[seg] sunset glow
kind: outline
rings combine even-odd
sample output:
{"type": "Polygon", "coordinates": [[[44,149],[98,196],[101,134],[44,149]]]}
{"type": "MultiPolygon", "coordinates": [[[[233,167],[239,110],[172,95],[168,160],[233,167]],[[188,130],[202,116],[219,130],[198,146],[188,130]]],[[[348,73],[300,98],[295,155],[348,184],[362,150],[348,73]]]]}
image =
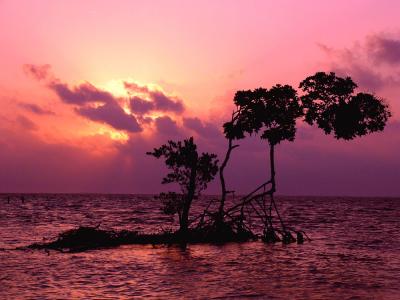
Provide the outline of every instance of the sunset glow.
{"type": "MultiPolygon", "coordinates": [[[[400,163],[398,152],[400,145],[400,40],[399,1],[310,1],[115,1],[20,1],[2,0],[0,4],[0,41],[1,45],[0,100],[1,106],[0,139],[1,191],[114,192],[159,192],[160,168],[144,154],[168,139],[180,139],[191,136],[197,138],[200,149],[224,154],[226,142],[222,134],[222,124],[229,119],[233,108],[232,97],[237,90],[271,86],[277,83],[290,84],[297,88],[300,81],[317,71],[332,71],[352,77],[362,89],[385,98],[393,113],[386,131],[349,143],[339,142],[302,124],[295,143],[284,143],[277,159],[281,167],[281,194],[306,194],[399,195],[400,163]],[[304,178],[315,172],[323,173],[317,188],[304,178]],[[33,169],[44,169],[42,183],[31,182],[33,169]],[[118,186],[103,180],[109,176],[121,178],[118,186]],[[103,179],[92,177],[81,170],[89,167],[103,179]],[[312,169],[303,157],[312,157],[318,170],[312,169]],[[344,175],[340,167],[351,163],[351,170],[344,175]],[[377,177],[385,178],[379,187],[372,184],[377,177]],[[379,165],[372,173],[371,158],[379,165]],[[350,179],[358,188],[350,189],[347,184],[350,179]],[[58,184],[46,184],[47,175],[58,184]],[[47,157],[57,157],[60,162],[48,161],[47,157]],[[74,182],[64,185],[72,175],[74,182]],[[20,173],[12,172],[19,167],[20,173]],[[329,186],[326,182],[337,183],[329,186]]],[[[234,160],[230,176],[232,184],[236,182],[241,193],[247,191],[264,172],[264,144],[252,140],[244,143],[234,160]],[[244,167],[243,162],[250,159],[247,169],[250,175],[245,178],[234,174],[233,167],[244,167]]],[[[211,185],[209,192],[214,194],[219,187],[211,185]]]]}

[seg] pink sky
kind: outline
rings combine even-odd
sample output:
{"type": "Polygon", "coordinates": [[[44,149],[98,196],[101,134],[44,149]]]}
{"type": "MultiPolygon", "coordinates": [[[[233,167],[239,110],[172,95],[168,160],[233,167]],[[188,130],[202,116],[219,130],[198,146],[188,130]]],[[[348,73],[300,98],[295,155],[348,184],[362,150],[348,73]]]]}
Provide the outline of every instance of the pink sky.
{"type": "MultiPolygon", "coordinates": [[[[236,90],[270,86],[276,83],[287,83],[297,87],[301,80],[317,71],[333,71],[352,76],[362,89],[385,98],[394,113],[385,131],[346,143],[324,135],[317,129],[301,125],[295,142],[279,145],[277,157],[278,193],[310,195],[400,195],[400,101],[398,95],[400,91],[400,3],[396,1],[311,1],[40,1],[0,0],[0,168],[0,192],[119,192],[152,193],[168,189],[159,184],[164,170],[160,162],[143,154],[171,138],[178,139],[194,135],[201,149],[223,154],[226,142],[219,131],[233,108],[232,98],[236,90]],[[141,111],[132,111],[128,101],[128,96],[152,101],[152,107],[136,106],[141,111]],[[107,105],[99,109],[99,96],[107,105]]],[[[266,146],[257,139],[249,139],[234,154],[228,176],[230,188],[244,193],[264,180],[267,174],[266,146]]],[[[218,193],[218,179],[209,189],[209,193],[218,193]]]]}

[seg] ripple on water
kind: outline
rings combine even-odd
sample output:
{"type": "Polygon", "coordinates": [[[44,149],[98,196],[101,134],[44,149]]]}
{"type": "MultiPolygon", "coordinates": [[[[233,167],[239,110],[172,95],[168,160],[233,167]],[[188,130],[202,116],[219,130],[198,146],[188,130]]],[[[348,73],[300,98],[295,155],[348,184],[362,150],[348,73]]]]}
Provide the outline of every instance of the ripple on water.
{"type": "MultiPolygon", "coordinates": [[[[280,299],[400,299],[398,274],[400,274],[400,199],[289,197],[280,197],[277,203],[290,226],[300,226],[314,241],[301,245],[268,245],[258,242],[240,244],[212,245],[190,245],[185,251],[175,247],[130,246],[72,254],[36,251],[0,251],[0,299],[91,299],[109,299],[141,297],[222,299],[232,297],[280,299]]],[[[158,203],[151,196],[113,195],[34,195],[25,197],[25,204],[14,199],[8,205],[5,197],[0,198],[0,248],[10,248],[40,241],[45,237],[54,237],[61,231],[81,225],[100,225],[104,228],[133,229],[156,231],[170,221],[170,217],[162,215],[158,203]]],[[[194,213],[201,211],[203,206],[209,199],[195,202],[194,213]]]]}

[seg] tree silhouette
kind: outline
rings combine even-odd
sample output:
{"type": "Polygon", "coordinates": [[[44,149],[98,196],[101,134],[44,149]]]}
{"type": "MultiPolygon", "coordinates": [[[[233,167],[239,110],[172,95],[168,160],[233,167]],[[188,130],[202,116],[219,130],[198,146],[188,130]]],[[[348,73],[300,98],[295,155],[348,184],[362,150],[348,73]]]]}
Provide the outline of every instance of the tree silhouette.
{"type": "Polygon", "coordinates": [[[187,233],[189,222],[189,213],[192,202],[195,197],[199,196],[200,192],[206,188],[208,183],[212,180],[218,171],[218,162],[216,154],[202,153],[200,156],[197,151],[197,146],[194,142],[193,137],[182,141],[168,141],[168,143],[154,149],[153,152],[148,152],[145,154],[159,158],[164,157],[167,168],[171,170],[162,180],[162,184],[177,183],[180,187],[181,191],[180,195],[175,193],[161,194],[165,206],[164,211],[171,214],[178,213],[180,225],[180,231],[184,237],[187,233]]]}
{"type": "Polygon", "coordinates": [[[221,185],[221,198],[217,217],[217,221],[220,225],[223,221],[224,211],[224,207],[226,199],[228,193],[233,191],[227,191],[224,175],[224,171],[226,167],[231,156],[232,151],[240,145],[233,145],[233,140],[239,140],[244,138],[246,132],[249,133],[253,132],[251,125],[247,120],[246,114],[249,109],[249,105],[251,102],[252,93],[251,89],[246,91],[237,91],[234,97],[234,102],[236,106],[236,110],[232,114],[231,121],[227,122],[223,124],[224,132],[225,136],[228,141],[228,148],[223,161],[220,167],[219,172],[220,179],[221,185]]]}
{"type": "Polygon", "coordinates": [[[222,194],[217,212],[209,209],[212,200],[203,213],[191,221],[191,226],[189,232],[189,213],[192,202],[215,176],[218,171],[217,155],[206,153],[198,154],[197,147],[192,137],[183,141],[171,141],[145,154],[165,159],[165,164],[170,171],[162,180],[162,184],[177,183],[180,187],[182,193],[161,193],[159,197],[163,203],[165,214],[178,214],[180,229],[176,232],[164,232],[160,234],[140,234],[136,231],[105,231],[95,227],[81,227],[60,234],[57,240],[49,242],[31,244],[28,249],[52,249],[73,251],[125,244],[168,244],[180,242],[208,242],[247,241],[261,238],[266,242],[275,242],[281,240],[284,244],[296,241],[292,233],[297,233],[297,243],[304,243],[303,231],[299,231],[285,225],[278,211],[274,197],[276,190],[275,147],[283,141],[294,141],[296,133],[296,120],[303,116],[305,122],[311,125],[315,124],[327,134],[333,134],[336,139],[351,140],[375,132],[384,130],[391,113],[388,106],[382,99],[367,93],[354,93],[357,86],[350,77],[342,78],[333,73],[318,72],[302,81],[299,87],[304,93],[300,98],[290,85],[275,85],[270,89],[260,88],[253,90],[237,91],[233,100],[237,108],[232,114],[231,120],[223,125],[225,137],[228,141],[228,148],[223,163],[219,169],[220,175],[222,194]],[[224,173],[232,152],[238,145],[234,145],[233,141],[241,140],[250,135],[257,135],[268,143],[268,152],[270,179],[261,185],[227,209],[224,208],[228,191],[225,184],[224,173]],[[255,215],[265,224],[262,236],[253,233],[251,219],[255,215]],[[281,229],[277,227],[273,221],[273,211],[278,217],[281,229]],[[265,202],[270,199],[268,208],[265,202]]]}
{"type": "Polygon", "coordinates": [[[343,78],[339,77],[334,73],[317,72],[315,75],[308,77],[300,83],[300,87],[305,93],[301,98],[302,103],[305,113],[305,121],[312,126],[315,122],[327,135],[333,133],[336,139],[350,140],[358,136],[363,136],[370,133],[383,130],[389,117],[391,116],[388,106],[383,100],[371,94],[365,93],[353,93],[357,86],[350,77],[343,78]]]}
{"type": "MultiPolygon", "coordinates": [[[[223,215],[231,218],[239,213],[242,219],[245,207],[250,207],[250,211],[255,212],[257,216],[263,220],[265,227],[263,238],[265,242],[274,242],[279,240],[278,232],[284,243],[295,241],[290,232],[294,230],[285,226],[276,206],[274,195],[276,191],[275,146],[284,141],[294,141],[296,132],[296,120],[303,116],[305,122],[311,125],[315,123],[327,134],[334,134],[335,138],[348,140],[374,132],[383,130],[388,119],[391,115],[387,104],[381,99],[371,94],[354,92],[357,86],[350,77],[342,78],[337,76],[333,73],[318,72],[313,76],[308,77],[299,84],[304,93],[302,97],[298,97],[296,92],[290,85],[277,85],[268,90],[263,88],[237,92],[234,99],[236,110],[232,115],[231,121],[224,124],[224,130],[225,136],[228,140],[228,149],[226,157],[220,171],[222,189],[223,193],[220,206],[220,215],[223,210],[223,202],[227,194],[223,177],[223,170],[230,156],[230,152],[239,145],[233,145],[232,141],[242,139],[248,135],[256,134],[268,142],[270,169],[270,179],[242,198],[239,203],[224,211],[223,215]],[[273,227],[272,216],[272,210],[274,210],[281,224],[282,231],[273,227]],[[265,198],[268,194],[270,198],[269,209],[265,205],[265,198]],[[266,190],[266,186],[270,184],[270,189],[266,190]]],[[[303,232],[296,231],[298,243],[303,241],[303,232]]]]}
{"type": "MultiPolygon", "coordinates": [[[[302,110],[297,93],[290,85],[274,85],[270,90],[263,88],[259,88],[254,90],[238,91],[235,96],[234,101],[237,107],[236,114],[233,115],[232,121],[224,124],[224,129],[225,135],[229,142],[228,154],[232,147],[232,140],[242,139],[246,135],[259,134],[262,140],[268,140],[270,169],[270,179],[264,183],[248,195],[244,197],[240,203],[227,210],[228,214],[240,208],[243,215],[243,209],[245,205],[250,204],[260,218],[262,218],[267,230],[267,235],[273,232],[272,222],[271,217],[273,207],[279,218],[284,231],[283,236],[287,235],[285,227],[277,209],[273,196],[276,190],[275,171],[275,146],[284,140],[293,141],[295,137],[296,129],[296,119],[302,116],[302,110]],[[265,195],[269,195],[271,200],[268,210],[265,205],[265,195]],[[260,212],[258,212],[256,206],[252,205],[253,200],[258,203],[260,212]],[[268,184],[271,184],[271,188],[266,191],[265,189],[268,184]],[[263,190],[260,194],[259,190],[263,190]]],[[[273,238],[277,238],[274,233],[273,238]]]]}

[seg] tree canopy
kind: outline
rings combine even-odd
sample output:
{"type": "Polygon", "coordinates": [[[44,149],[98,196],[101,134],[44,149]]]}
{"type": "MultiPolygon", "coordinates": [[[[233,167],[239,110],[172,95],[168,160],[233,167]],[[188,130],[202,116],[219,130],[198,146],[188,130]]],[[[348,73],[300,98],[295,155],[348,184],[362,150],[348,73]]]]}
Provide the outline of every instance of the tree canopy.
{"type": "Polygon", "coordinates": [[[237,107],[237,117],[230,122],[224,123],[224,133],[227,138],[236,139],[240,139],[244,138],[246,134],[260,134],[261,138],[268,140],[271,145],[275,145],[284,140],[293,141],[295,137],[296,129],[296,119],[302,115],[302,111],[296,91],[290,85],[274,85],[271,89],[259,88],[254,90],[238,91],[233,99],[237,107]]]}
{"type": "Polygon", "coordinates": [[[183,141],[176,142],[171,140],[166,144],[154,149],[153,152],[147,152],[146,154],[159,158],[164,157],[167,168],[171,170],[162,180],[162,184],[177,183],[180,187],[183,194],[187,193],[190,183],[191,172],[195,169],[195,179],[196,193],[199,193],[206,188],[208,183],[213,179],[218,170],[218,164],[217,155],[206,153],[198,154],[197,150],[197,146],[194,142],[193,137],[190,138],[183,141]]]}
{"type": "Polygon", "coordinates": [[[334,73],[317,72],[315,75],[308,77],[300,83],[300,87],[305,94],[301,98],[302,104],[305,114],[305,121],[312,126],[315,122],[327,135],[333,133],[335,138],[348,140],[374,132],[383,130],[388,119],[391,115],[387,104],[381,99],[372,94],[359,92],[358,94],[353,91],[358,87],[350,77],[343,78],[339,77],[334,73]]]}
{"type": "Polygon", "coordinates": [[[162,184],[176,183],[180,186],[181,194],[173,193],[161,193],[160,198],[164,205],[164,212],[168,214],[173,214],[178,213],[180,226],[180,231],[184,237],[187,233],[189,224],[189,212],[193,199],[200,194],[200,192],[206,188],[208,183],[212,180],[218,171],[218,162],[216,154],[202,153],[200,156],[197,151],[197,146],[194,142],[193,137],[182,141],[175,142],[171,140],[166,144],[154,149],[153,152],[148,152],[145,154],[159,158],[164,157],[167,168],[171,170],[162,180],[162,184]]]}

